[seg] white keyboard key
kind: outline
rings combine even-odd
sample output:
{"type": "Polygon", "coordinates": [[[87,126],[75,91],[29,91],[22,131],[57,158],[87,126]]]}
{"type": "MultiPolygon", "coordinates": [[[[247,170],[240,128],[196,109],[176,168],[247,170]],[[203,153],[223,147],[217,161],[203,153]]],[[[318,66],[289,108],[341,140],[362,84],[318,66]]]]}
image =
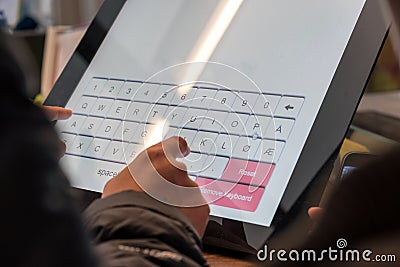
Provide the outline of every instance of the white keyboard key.
{"type": "Polygon", "coordinates": [[[246,135],[253,138],[263,138],[263,135],[266,131],[272,119],[271,117],[259,116],[254,115],[250,115],[246,123],[245,128],[246,135]]]}
{"type": "Polygon", "coordinates": [[[163,125],[155,125],[148,124],[146,125],[145,125],[143,133],[142,131],[142,136],[144,140],[144,144],[146,148],[147,148],[156,144],[162,141],[163,139],[163,125]]]}
{"type": "Polygon", "coordinates": [[[118,174],[126,165],[113,162],[102,161],[102,162],[88,158],[71,155],[67,155],[61,159],[60,163],[66,173],[70,179],[69,179],[71,186],[79,188],[83,188],[89,190],[101,193],[107,181],[118,174]],[[88,179],[89,177],[93,177],[92,179],[88,179]]]}
{"type": "Polygon", "coordinates": [[[68,153],[73,143],[76,136],[76,135],[65,133],[61,133],[60,135],[60,139],[65,143],[66,147],[66,153],[68,153]]]}
{"type": "Polygon", "coordinates": [[[283,96],[275,112],[275,116],[280,116],[293,118],[297,118],[304,101],[304,97],[293,97],[283,96]]]}
{"type": "Polygon", "coordinates": [[[106,116],[111,108],[113,104],[114,100],[110,99],[98,98],[91,112],[91,115],[103,117],[107,117],[106,116]]]}
{"type": "Polygon", "coordinates": [[[103,118],[93,117],[88,117],[80,130],[80,132],[78,133],[85,135],[95,136],[99,127],[100,127],[104,119],[103,118]]]}
{"type": "Polygon", "coordinates": [[[193,100],[191,102],[190,107],[195,108],[201,108],[208,109],[216,95],[217,91],[216,89],[202,88],[200,88],[196,90],[196,93],[193,100]]]}
{"type": "Polygon", "coordinates": [[[177,87],[170,85],[161,85],[158,89],[158,91],[155,96],[156,102],[156,103],[170,105],[170,104],[172,101],[176,92],[175,88],[177,87]]]}
{"type": "Polygon", "coordinates": [[[176,136],[176,134],[175,134],[177,130],[177,128],[169,126],[165,126],[163,129],[163,140],[165,140],[171,137],[176,136]]]}
{"type": "Polygon", "coordinates": [[[234,134],[241,135],[245,134],[245,126],[249,115],[230,113],[224,122],[222,132],[229,134],[234,134]]]}
{"type": "Polygon", "coordinates": [[[122,142],[118,141],[111,141],[104,155],[104,159],[114,161],[120,162],[123,161],[123,155],[124,151],[123,147],[122,142]]]}
{"type": "Polygon", "coordinates": [[[97,99],[96,97],[84,96],[79,100],[79,101],[73,110],[74,113],[83,114],[89,114],[92,109],[94,106],[97,99]]]}
{"type": "Polygon", "coordinates": [[[273,118],[265,134],[264,133],[264,138],[274,139],[283,140],[287,140],[290,134],[293,127],[295,121],[291,119],[290,119],[273,118]]]}
{"type": "Polygon", "coordinates": [[[201,109],[189,108],[186,113],[181,122],[182,127],[187,128],[195,129],[199,129],[202,123],[205,119],[207,112],[207,110],[205,109],[201,109]]]}
{"type": "Polygon", "coordinates": [[[190,85],[185,85],[174,88],[175,92],[174,96],[173,96],[170,104],[172,105],[185,106],[191,106],[193,99],[194,99],[197,88],[198,87],[193,86],[189,84],[190,85]]]}
{"type": "Polygon", "coordinates": [[[92,137],[80,136],[76,136],[72,145],[69,150],[69,153],[79,155],[85,155],[93,139],[92,137]]]}
{"type": "MultiPolygon", "coordinates": [[[[121,122],[118,127],[115,133],[114,134],[113,140],[123,141],[121,140],[123,140],[123,125],[128,123],[129,122],[122,121],[121,122]]],[[[124,141],[126,141],[125,139],[124,141]]]]}
{"type": "Polygon", "coordinates": [[[139,124],[139,126],[135,131],[132,138],[132,142],[138,143],[140,144],[144,144],[146,148],[151,146],[161,141],[162,141],[162,129],[160,129],[155,125],[146,124],[142,123],[143,124],[139,124]]]}
{"type": "Polygon", "coordinates": [[[210,154],[207,159],[203,166],[203,171],[201,172],[201,176],[218,179],[221,178],[222,174],[226,167],[229,160],[229,158],[223,157],[218,157],[211,155],[210,154]]]}
{"type": "Polygon", "coordinates": [[[55,129],[59,134],[66,129],[66,126],[68,122],[71,118],[68,120],[60,120],[56,121],[55,125],[55,129]]]}
{"type": "Polygon", "coordinates": [[[124,83],[124,81],[120,80],[108,80],[103,89],[100,95],[100,96],[108,98],[116,98],[124,83]]]}
{"type": "Polygon", "coordinates": [[[130,122],[122,121],[116,131],[114,135],[114,140],[120,140],[124,142],[134,142],[133,137],[138,130],[139,126],[139,123],[134,122],[130,122]]]}
{"type": "Polygon", "coordinates": [[[283,142],[271,140],[263,140],[260,145],[257,152],[255,159],[258,161],[272,163],[276,163],[279,159],[283,150],[285,143],[283,142]]]}
{"type": "Polygon", "coordinates": [[[119,99],[128,100],[132,100],[134,96],[135,96],[138,89],[141,85],[143,83],[135,82],[125,82],[121,89],[117,95],[118,100],[119,99]]]}
{"type": "Polygon", "coordinates": [[[170,126],[177,127],[181,127],[181,122],[186,114],[188,109],[183,107],[180,107],[170,106],[165,114],[167,122],[170,126]]]}
{"type": "Polygon", "coordinates": [[[175,136],[179,136],[183,138],[187,143],[187,144],[191,150],[192,148],[194,139],[195,139],[197,133],[198,132],[194,130],[182,129],[176,129],[175,133],[174,134],[175,136]]]}
{"type": "Polygon", "coordinates": [[[186,165],[188,173],[194,175],[200,174],[203,170],[203,166],[205,161],[208,156],[203,154],[192,152],[189,155],[183,158],[179,158],[176,160],[182,162],[186,165]]]}
{"type": "Polygon", "coordinates": [[[93,78],[86,89],[84,94],[87,95],[93,96],[97,96],[100,94],[104,87],[107,81],[107,79],[97,78],[93,78]]]}
{"type": "Polygon", "coordinates": [[[122,122],[118,120],[114,120],[106,119],[102,122],[102,124],[98,129],[98,130],[95,135],[99,137],[110,139],[114,138],[116,131],[119,127],[122,122]]]}
{"type": "Polygon", "coordinates": [[[146,119],[147,114],[147,110],[148,110],[150,106],[148,103],[134,102],[130,102],[127,113],[125,119],[125,120],[142,122],[143,121],[146,119]]]}
{"type": "Polygon", "coordinates": [[[134,95],[134,100],[137,101],[145,102],[149,103],[153,103],[156,101],[155,96],[155,95],[161,85],[157,84],[143,83],[139,88],[135,96],[134,95]]]}
{"type": "Polygon", "coordinates": [[[61,131],[63,131],[71,133],[78,133],[81,128],[82,128],[87,117],[85,116],[73,114],[68,120],[59,122],[58,121],[57,125],[61,125],[59,127],[61,131]]]}
{"type": "Polygon", "coordinates": [[[219,111],[208,111],[201,125],[201,129],[207,131],[220,132],[221,130],[228,113],[219,111]]]}
{"type": "Polygon", "coordinates": [[[240,92],[233,105],[233,110],[237,112],[245,113],[250,114],[254,114],[254,111],[255,105],[257,101],[261,94],[255,93],[240,92]]]}
{"type": "Polygon", "coordinates": [[[164,105],[154,104],[155,105],[151,105],[151,106],[146,117],[144,121],[148,123],[160,123],[166,120],[166,116],[165,115],[167,111],[168,107],[169,106],[164,105]]]}
{"type": "Polygon", "coordinates": [[[128,107],[130,103],[129,101],[116,100],[113,104],[111,108],[107,114],[107,118],[111,118],[123,120],[123,118],[124,120],[127,113],[128,107]]]}
{"type": "Polygon", "coordinates": [[[237,96],[237,92],[233,91],[225,90],[219,90],[216,95],[214,99],[211,102],[210,109],[225,111],[229,112],[233,111],[233,105],[237,96]]]}
{"type": "Polygon", "coordinates": [[[103,156],[110,142],[109,140],[94,138],[87,150],[86,155],[90,157],[93,157],[101,159],[103,156]]]}
{"type": "Polygon", "coordinates": [[[199,152],[205,154],[215,155],[216,153],[216,145],[215,141],[219,134],[215,133],[199,131],[196,135],[191,146],[191,150],[199,152]]]}
{"type": "Polygon", "coordinates": [[[234,148],[233,155],[236,158],[246,159],[250,160],[254,160],[256,156],[257,151],[262,141],[262,139],[254,139],[247,137],[240,137],[234,148]]]}
{"type": "Polygon", "coordinates": [[[143,145],[135,144],[131,144],[127,145],[126,143],[123,144],[124,148],[124,153],[122,157],[122,160],[127,164],[128,164],[140,153],[145,150],[145,147],[143,145]]]}
{"type": "Polygon", "coordinates": [[[272,95],[262,94],[264,95],[260,95],[258,99],[254,108],[254,113],[258,115],[276,116],[275,115],[275,111],[281,98],[281,96],[277,95],[272,95]]]}
{"type": "Polygon", "coordinates": [[[239,138],[238,136],[223,134],[219,134],[216,140],[217,155],[225,156],[227,157],[231,157],[233,154],[233,149],[235,146],[239,138]]]}

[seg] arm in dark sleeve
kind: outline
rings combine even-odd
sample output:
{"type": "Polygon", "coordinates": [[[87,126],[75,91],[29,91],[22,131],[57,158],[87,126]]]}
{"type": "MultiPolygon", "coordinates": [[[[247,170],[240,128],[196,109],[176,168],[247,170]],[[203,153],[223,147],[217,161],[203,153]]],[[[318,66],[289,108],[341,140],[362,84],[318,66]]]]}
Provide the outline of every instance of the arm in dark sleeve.
{"type": "Polygon", "coordinates": [[[324,214],[318,224],[310,238],[309,243],[319,247],[325,247],[340,238],[346,238],[348,242],[358,242],[362,240],[369,239],[381,235],[390,235],[395,232],[400,230],[400,214],[398,206],[400,202],[400,149],[397,148],[381,156],[376,160],[361,168],[355,171],[341,182],[334,191],[327,204],[324,214]]]}
{"type": "Polygon", "coordinates": [[[0,107],[0,177],[1,181],[0,192],[0,210],[2,217],[0,224],[2,232],[0,240],[0,245],[2,249],[2,262],[6,262],[13,266],[66,266],[87,267],[95,266],[95,259],[89,245],[78,209],[74,208],[73,200],[69,193],[69,185],[58,164],[58,158],[60,154],[59,140],[56,133],[39,108],[31,103],[24,95],[24,77],[4,43],[0,33],[0,89],[2,93],[2,103],[0,107]]]}
{"type": "Polygon", "coordinates": [[[162,203],[155,200],[144,193],[132,191],[125,191],[94,202],[86,211],[86,226],[92,235],[94,243],[99,253],[110,266],[209,266],[202,255],[200,239],[190,222],[179,209],[162,203]]]}
{"type": "Polygon", "coordinates": [[[276,261],[273,267],[284,266],[378,266],[396,266],[400,255],[399,247],[400,233],[400,211],[398,205],[400,201],[400,149],[395,149],[382,156],[365,166],[353,172],[337,185],[324,208],[324,212],[309,236],[297,249],[300,251],[314,249],[317,253],[318,261],[290,261],[284,262],[276,261]],[[360,255],[367,249],[373,252],[368,257],[373,261],[365,261],[360,257],[360,261],[329,260],[327,251],[329,247],[335,251],[334,256],[340,249],[346,253],[347,249],[359,251],[360,255]],[[374,256],[379,255],[395,255],[397,262],[384,262],[374,261],[374,256]],[[339,247],[337,242],[342,239],[346,240],[345,245],[339,247]]]}

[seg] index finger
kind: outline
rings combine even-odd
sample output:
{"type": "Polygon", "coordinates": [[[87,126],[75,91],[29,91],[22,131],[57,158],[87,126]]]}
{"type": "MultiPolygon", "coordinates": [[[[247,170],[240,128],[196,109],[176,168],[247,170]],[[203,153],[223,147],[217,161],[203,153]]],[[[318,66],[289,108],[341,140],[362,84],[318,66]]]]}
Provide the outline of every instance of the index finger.
{"type": "Polygon", "coordinates": [[[322,208],[318,207],[311,207],[310,209],[309,207],[308,213],[309,217],[314,221],[318,221],[322,216],[324,211],[323,210],[322,208]]]}
{"type": "Polygon", "coordinates": [[[64,107],[47,106],[43,106],[41,107],[47,117],[50,121],[59,120],[65,120],[72,116],[72,111],[68,109],[62,108],[64,107]]]}
{"type": "Polygon", "coordinates": [[[186,141],[182,137],[174,136],[166,140],[161,143],[165,155],[174,157],[175,158],[180,158],[185,157],[190,153],[190,149],[186,141]]]}

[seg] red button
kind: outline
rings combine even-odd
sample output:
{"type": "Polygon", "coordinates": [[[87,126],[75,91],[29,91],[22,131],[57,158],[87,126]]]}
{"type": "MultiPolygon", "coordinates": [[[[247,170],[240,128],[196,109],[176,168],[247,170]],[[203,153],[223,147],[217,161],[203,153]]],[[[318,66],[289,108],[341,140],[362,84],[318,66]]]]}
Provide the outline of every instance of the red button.
{"type": "Polygon", "coordinates": [[[264,188],[262,188],[246,185],[238,184],[216,180],[209,179],[198,177],[196,180],[205,199],[210,203],[215,205],[247,211],[254,212],[256,209],[264,192],[264,188]]]}
{"type": "Polygon", "coordinates": [[[275,165],[271,164],[235,159],[231,159],[228,164],[222,175],[221,179],[224,180],[231,181],[236,183],[239,182],[252,185],[259,186],[263,186],[265,187],[268,183],[274,169],[275,165]]]}

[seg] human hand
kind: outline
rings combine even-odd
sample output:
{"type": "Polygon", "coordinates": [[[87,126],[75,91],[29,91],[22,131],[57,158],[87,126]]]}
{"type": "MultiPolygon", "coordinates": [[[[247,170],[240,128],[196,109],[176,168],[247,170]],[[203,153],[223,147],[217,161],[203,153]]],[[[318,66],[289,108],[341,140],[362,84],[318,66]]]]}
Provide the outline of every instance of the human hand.
{"type": "Polygon", "coordinates": [[[324,211],[323,208],[319,207],[311,207],[310,209],[309,207],[308,214],[312,221],[316,222],[319,221],[322,216],[324,211]]]}
{"type": "Polygon", "coordinates": [[[185,164],[175,160],[186,156],[191,152],[185,140],[179,137],[173,137],[150,147],[142,152],[120,173],[106,183],[103,192],[102,197],[106,197],[113,194],[124,191],[131,190],[150,193],[151,196],[167,204],[176,203],[174,198],[182,198],[182,204],[178,207],[186,216],[190,220],[200,236],[203,236],[208,220],[210,210],[199,189],[197,183],[190,179],[188,176],[185,164]],[[190,192],[190,198],[196,200],[195,203],[202,203],[198,205],[184,205],[186,195],[179,193],[186,189],[190,192]],[[164,181],[171,183],[176,186],[169,190],[164,181]],[[172,202],[168,201],[174,199],[172,202]]]}
{"type": "MultiPolygon", "coordinates": [[[[65,120],[69,119],[72,115],[72,111],[68,109],[62,108],[64,107],[44,106],[40,106],[43,111],[48,119],[51,121],[61,120],[65,120]]],[[[66,150],[66,146],[64,142],[60,139],[60,158],[64,155],[66,150]]]]}
{"type": "Polygon", "coordinates": [[[42,109],[47,117],[50,121],[63,120],[69,119],[70,118],[72,114],[72,110],[61,107],[49,106],[41,106],[42,109]]]}

